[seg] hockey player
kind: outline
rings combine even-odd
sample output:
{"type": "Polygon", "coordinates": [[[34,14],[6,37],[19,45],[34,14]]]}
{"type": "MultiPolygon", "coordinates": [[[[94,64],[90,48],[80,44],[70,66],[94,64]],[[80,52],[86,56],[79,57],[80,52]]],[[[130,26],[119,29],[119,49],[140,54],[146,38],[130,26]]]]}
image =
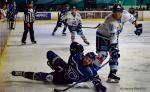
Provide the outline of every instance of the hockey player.
{"type": "Polygon", "coordinates": [[[58,18],[56,26],[53,31],[52,34],[54,37],[56,30],[57,32],[58,27],[59,27],[63,26],[61,25],[64,24],[64,28],[62,32],[62,35],[65,36],[67,34],[65,32],[67,28],[67,25],[66,20],[63,19],[63,16],[64,18],[67,14],[69,10],[69,5],[67,4],[63,7],[65,8],[61,10],[59,15],[58,18]]]}
{"type": "Polygon", "coordinates": [[[88,45],[90,44],[85,37],[82,30],[81,16],[80,15],[77,11],[76,7],[74,5],[71,9],[71,12],[67,13],[69,14],[63,19],[66,19],[67,20],[68,28],[71,33],[71,39],[73,43],[75,40],[75,33],[77,32],[78,35],[80,35],[84,42],[88,45]]]}
{"type": "Polygon", "coordinates": [[[12,3],[10,3],[8,8],[7,15],[7,16],[9,27],[10,30],[15,29],[16,17],[18,12],[16,7],[16,3],[14,2],[12,3]]]}
{"type": "Polygon", "coordinates": [[[99,55],[100,59],[98,60],[104,61],[107,57],[109,51],[110,56],[109,63],[110,69],[110,73],[109,73],[107,82],[112,83],[118,83],[120,79],[121,78],[116,75],[118,69],[117,68],[118,64],[118,60],[120,56],[119,52],[118,43],[119,35],[123,29],[123,27],[124,23],[128,21],[132,23],[136,28],[135,34],[139,36],[142,34],[142,24],[137,24],[135,17],[127,11],[123,9],[123,7],[119,4],[115,4],[113,7],[112,14],[108,15],[105,20],[99,27],[96,34],[96,50],[99,55]]]}
{"type": "Polygon", "coordinates": [[[48,66],[49,66],[55,71],[50,73],[38,72],[36,73],[34,72],[15,71],[12,71],[12,75],[15,76],[21,76],[28,79],[40,81],[43,81],[47,83],[51,83],[51,82],[55,84],[70,84],[74,82],[77,82],[81,80],[86,79],[82,82],[91,81],[93,83],[95,88],[96,92],[104,92],[106,91],[106,87],[103,86],[101,82],[101,80],[98,75],[97,72],[99,68],[98,66],[93,63],[93,62],[95,59],[95,54],[92,52],[87,53],[84,57],[83,50],[84,50],[82,45],[75,42],[73,42],[70,47],[70,51],[71,55],[70,54],[69,62],[67,63],[61,58],[52,51],[48,51],[47,53],[47,57],[48,61],[47,62],[48,66]]]}

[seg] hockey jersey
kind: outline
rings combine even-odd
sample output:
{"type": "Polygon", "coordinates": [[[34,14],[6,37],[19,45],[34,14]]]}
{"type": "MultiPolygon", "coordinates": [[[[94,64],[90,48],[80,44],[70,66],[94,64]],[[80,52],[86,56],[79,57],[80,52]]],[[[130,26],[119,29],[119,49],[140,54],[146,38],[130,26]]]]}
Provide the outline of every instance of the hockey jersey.
{"type": "Polygon", "coordinates": [[[81,25],[81,17],[79,13],[77,11],[75,16],[74,16],[70,13],[72,12],[68,12],[67,16],[64,17],[65,21],[66,19],[67,21],[68,26],[75,26],[75,27],[79,25],[81,25]]]}
{"type": "Polygon", "coordinates": [[[10,7],[7,12],[7,18],[10,20],[16,20],[14,19],[18,16],[16,16],[18,12],[16,8],[12,7],[10,7]]]}
{"type": "Polygon", "coordinates": [[[108,15],[105,20],[104,23],[101,24],[97,30],[97,32],[109,38],[110,38],[112,44],[113,43],[117,43],[117,37],[118,33],[120,33],[122,31],[124,23],[128,21],[132,23],[132,22],[136,21],[135,17],[127,11],[125,10],[123,10],[121,19],[119,20],[114,19],[112,14],[108,15]],[[111,35],[114,34],[113,36],[111,35]]]}
{"type": "Polygon", "coordinates": [[[35,20],[35,11],[32,9],[26,9],[24,12],[24,22],[27,23],[34,22],[35,20]]]}
{"type": "Polygon", "coordinates": [[[68,68],[65,74],[66,78],[74,82],[80,81],[82,79],[92,76],[96,76],[97,74],[98,68],[99,70],[98,66],[94,65],[95,64],[88,66],[83,66],[83,61],[84,55],[81,53],[77,53],[79,54],[76,54],[72,56],[70,56],[68,64],[68,68]]]}
{"type": "Polygon", "coordinates": [[[64,17],[67,16],[68,10],[62,9],[64,10],[61,10],[59,15],[58,18],[59,21],[64,21],[64,17]]]}

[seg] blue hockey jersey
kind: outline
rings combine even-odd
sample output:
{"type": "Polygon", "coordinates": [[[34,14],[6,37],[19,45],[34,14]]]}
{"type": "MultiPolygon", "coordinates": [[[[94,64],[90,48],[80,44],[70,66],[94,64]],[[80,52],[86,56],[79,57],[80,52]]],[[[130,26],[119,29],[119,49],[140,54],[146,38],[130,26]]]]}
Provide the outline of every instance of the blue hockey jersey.
{"type": "Polygon", "coordinates": [[[98,72],[99,67],[93,64],[89,66],[85,66],[83,65],[83,61],[84,55],[82,53],[78,53],[74,55],[71,55],[68,62],[68,69],[66,71],[65,75],[67,78],[68,79],[74,82],[76,82],[82,79],[92,76],[96,76],[97,74],[97,70],[98,72]]]}

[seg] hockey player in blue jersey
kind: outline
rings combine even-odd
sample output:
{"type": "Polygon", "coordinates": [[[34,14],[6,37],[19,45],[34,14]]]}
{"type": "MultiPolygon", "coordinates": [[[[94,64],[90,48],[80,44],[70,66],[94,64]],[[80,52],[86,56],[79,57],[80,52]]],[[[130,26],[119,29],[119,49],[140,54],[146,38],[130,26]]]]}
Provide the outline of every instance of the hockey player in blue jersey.
{"type": "Polygon", "coordinates": [[[57,32],[58,27],[59,27],[63,26],[61,25],[64,24],[64,28],[62,34],[64,37],[66,35],[65,30],[66,32],[67,26],[66,20],[63,20],[63,17],[66,16],[69,10],[69,5],[67,3],[65,6],[64,4],[64,8],[60,11],[60,14],[58,14],[58,18],[56,26],[53,31],[52,34],[54,37],[56,30],[57,32]]]}
{"type": "Polygon", "coordinates": [[[67,63],[52,51],[48,51],[47,53],[47,57],[48,61],[47,62],[48,66],[50,66],[53,71],[54,69],[54,71],[50,73],[38,72],[34,73],[36,72],[15,71],[12,71],[12,75],[15,76],[21,76],[25,78],[33,80],[42,81],[49,83],[59,84],[72,84],[73,82],[77,82],[86,78],[88,78],[83,82],[90,81],[94,84],[95,91],[98,92],[106,92],[106,87],[103,86],[101,82],[101,80],[98,75],[97,72],[99,68],[94,62],[95,58],[96,60],[96,55],[92,52],[90,52],[84,55],[83,53],[83,49],[84,50],[82,45],[77,43],[78,42],[73,42],[70,46],[70,55],[68,63],[67,63]]]}
{"type": "Polygon", "coordinates": [[[7,14],[7,18],[9,26],[9,28],[10,30],[15,29],[15,24],[18,11],[17,12],[16,4],[17,3],[13,2],[9,4],[7,14]]]}

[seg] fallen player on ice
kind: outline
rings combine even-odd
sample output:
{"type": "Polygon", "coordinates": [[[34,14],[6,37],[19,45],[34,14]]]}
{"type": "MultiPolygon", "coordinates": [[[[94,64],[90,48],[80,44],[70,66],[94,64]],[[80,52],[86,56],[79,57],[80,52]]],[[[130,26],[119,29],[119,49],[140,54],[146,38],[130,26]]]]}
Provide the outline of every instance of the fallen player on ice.
{"type": "Polygon", "coordinates": [[[100,68],[100,63],[97,62],[97,56],[93,53],[95,52],[88,52],[88,53],[84,55],[83,53],[84,49],[82,45],[76,42],[72,42],[70,46],[70,56],[67,64],[62,58],[61,58],[52,51],[48,51],[47,53],[47,57],[48,61],[47,62],[48,66],[50,66],[54,71],[50,73],[38,72],[33,72],[17,71],[13,71],[10,73],[14,76],[20,76],[29,79],[33,80],[42,81],[49,83],[58,84],[58,85],[71,84],[75,82],[79,82],[80,83],[79,81],[84,82],[91,81],[93,84],[96,92],[106,92],[106,87],[102,85],[101,80],[98,75],[97,72],[100,68]]]}

